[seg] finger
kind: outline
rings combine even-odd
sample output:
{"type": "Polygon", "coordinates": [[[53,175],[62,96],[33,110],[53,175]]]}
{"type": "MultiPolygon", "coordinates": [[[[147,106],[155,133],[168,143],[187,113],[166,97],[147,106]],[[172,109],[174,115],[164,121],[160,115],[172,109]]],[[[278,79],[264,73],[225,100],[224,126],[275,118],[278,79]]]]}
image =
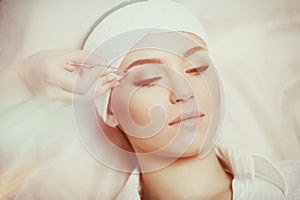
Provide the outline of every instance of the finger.
{"type": "Polygon", "coordinates": [[[89,69],[95,67],[93,66],[100,67],[101,67],[101,71],[104,71],[107,67],[107,61],[104,61],[107,59],[100,58],[102,57],[97,54],[93,54],[89,51],[81,50],[75,50],[77,51],[72,51],[69,55],[67,61],[68,59],[68,62],[72,63],[78,67],[84,68],[88,68],[89,69]],[[81,66],[81,64],[86,65],[85,67],[83,66],[81,66]]]}
{"type": "Polygon", "coordinates": [[[115,69],[107,68],[109,70],[105,70],[101,75],[101,76],[105,76],[111,73],[113,73],[119,76],[127,74],[129,72],[120,69],[116,70],[115,69]]]}
{"type": "Polygon", "coordinates": [[[95,80],[94,82],[90,83],[87,85],[84,83],[79,84],[76,81],[76,85],[78,84],[79,86],[80,87],[75,86],[73,93],[76,94],[76,99],[82,101],[88,101],[93,100],[94,97],[97,90],[101,89],[101,94],[103,91],[103,93],[110,89],[111,88],[116,85],[117,79],[117,75],[115,74],[111,74],[105,77],[101,78],[106,80],[105,81],[104,83],[99,83],[101,82],[100,80],[98,81],[95,80]],[[84,85],[86,86],[81,86],[84,85]],[[82,88],[83,87],[85,88],[82,88]]]}
{"type": "Polygon", "coordinates": [[[103,72],[98,69],[88,69],[90,70],[86,70],[80,75],[82,76],[78,76],[76,80],[76,85],[75,92],[83,94],[87,92],[92,86],[94,84],[98,82],[99,76],[101,81],[102,78],[103,80],[107,81],[107,80],[108,76],[110,77],[108,80],[113,80],[115,75],[109,75],[105,76],[103,76],[107,78],[103,78],[102,76],[101,78],[102,73],[103,72]]]}
{"type": "Polygon", "coordinates": [[[75,73],[71,73],[67,70],[60,70],[51,76],[55,76],[53,78],[52,84],[53,83],[59,87],[69,92],[72,92],[78,94],[85,94],[98,79],[99,75],[101,78],[101,85],[105,85],[107,83],[112,81],[119,80],[124,77],[125,73],[121,72],[117,74],[118,73],[109,73],[105,75],[101,74],[103,73],[97,69],[88,69],[81,77],[75,73]]]}
{"type": "MultiPolygon", "coordinates": [[[[66,70],[60,70],[60,72],[55,74],[54,81],[57,86],[69,92],[72,92],[78,94],[85,94],[92,85],[96,82],[97,78],[101,72],[97,71],[90,70],[82,75],[84,76],[79,76],[78,73],[71,73],[66,70]]],[[[109,80],[113,79],[113,77],[110,77],[109,80]]]]}
{"type": "Polygon", "coordinates": [[[118,75],[114,73],[110,73],[104,76],[101,76],[100,80],[99,78],[101,85],[103,85],[109,82],[116,80],[118,77],[118,75]]]}
{"type": "Polygon", "coordinates": [[[109,82],[115,80],[115,79],[120,81],[121,80],[129,73],[125,72],[121,71],[123,72],[118,73],[112,72],[114,73],[108,73],[104,75],[101,75],[100,80],[101,80],[101,84],[106,84],[104,83],[109,82]]]}
{"type": "Polygon", "coordinates": [[[98,85],[98,83],[96,82],[93,83],[91,87],[86,90],[86,93],[77,95],[75,95],[77,101],[90,101],[99,96],[103,94],[109,90],[119,85],[119,81],[115,78],[114,80],[107,82],[104,84],[98,85]]]}
{"type": "Polygon", "coordinates": [[[120,81],[121,80],[125,77],[127,76],[128,72],[126,71],[124,72],[123,70],[123,72],[119,74],[117,79],[120,81]]]}
{"type": "Polygon", "coordinates": [[[124,76],[124,72],[121,77],[114,73],[110,73],[102,77],[101,74],[102,73],[97,70],[91,70],[93,69],[87,70],[89,71],[83,74],[85,75],[81,77],[77,75],[79,74],[74,73],[70,73],[69,71],[62,69],[56,69],[56,71],[52,70],[47,73],[49,73],[47,81],[49,83],[55,85],[60,88],[68,92],[76,93],[77,94],[85,94],[90,89],[92,85],[96,83],[99,76],[101,76],[101,78],[100,79],[101,85],[104,85],[112,81],[119,80],[124,76]]]}
{"type": "Polygon", "coordinates": [[[110,82],[109,82],[97,88],[96,87],[95,97],[97,97],[105,93],[111,89],[119,85],[121,83],[117,80],[115,80],[110,82]]]}
{"type": "Polygon", "coordinates": [[[70,72],[74,72],[74,71],[79,69],[79,66],[77,65],[72,64],[71,62],[67,62],[64,66],[64,69],[70,72]]]}

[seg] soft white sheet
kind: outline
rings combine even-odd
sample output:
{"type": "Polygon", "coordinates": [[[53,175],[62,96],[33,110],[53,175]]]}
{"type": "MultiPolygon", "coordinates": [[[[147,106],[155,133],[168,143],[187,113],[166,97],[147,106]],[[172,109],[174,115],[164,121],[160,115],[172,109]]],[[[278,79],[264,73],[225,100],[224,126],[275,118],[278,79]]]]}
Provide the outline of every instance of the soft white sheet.
{"type": "MultiPolygon", "coordinates": [[[[300,47],[300,3],[295,0],[244,1],[232,0],[224,2],[217,1],[181,0],[182,3],[195,12],[207,30],[212,54],[222,73],[227,99],[226,118],[221,142],[250,152],[262,154],[274,160],[281,159],[300,159],[300,113],[300,61],[299,57],[300,47]]],[[[10,178],[17,180],[11,187],[12,194],[18,188],[18,196],[22,199],[40,198],[45,199],[89,199],[94,198],[98,195],[102,199],[108,199],[114,197],[126,179],[126,175],[112,171],[95,161],[80,144],[74,129],[71,107],[61,106],[49,101],[41,99],[33,99],[16,105],[12,104],[14,96],[7,96],[3,90],[0,95],[1,114],[0,119],[0,165],[6,173],[1,175],[0,186],[5,185],[10,178]]],[[[111,1],[97,0],[87,2],[83,0],[73,1],[69,0],[59,1],[33,1],[1,0],[0,5],[0,69],[4,69],[14,62],[39,50],[52,48],[65,49],[77,49],[81,46],[82,40],[93,22],[106,10],[112,6],[118,4],[120,0],[111,1]]],[[[13,91],[13,84],[5,87],[9,91],[13,91]]],[[[10,191],[4,191],[9,195],[10,191]]]]}

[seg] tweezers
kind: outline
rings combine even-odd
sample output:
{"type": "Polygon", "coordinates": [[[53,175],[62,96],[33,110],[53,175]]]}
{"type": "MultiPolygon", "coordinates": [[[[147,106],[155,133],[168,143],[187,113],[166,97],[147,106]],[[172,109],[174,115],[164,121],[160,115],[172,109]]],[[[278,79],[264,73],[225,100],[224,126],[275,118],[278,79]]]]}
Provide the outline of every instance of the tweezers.
{"type": "Polygon", "coordinates": [[[104,65],[94,65],[81,63],[79,64],[80,63],[67,62],[68,65],[78,67],[82,67],[86,69],[92,69],[98,67],[106,68],[115,69],[117,71],[121,71],[125,72],[125,71],[115,67],[104,65]]]}

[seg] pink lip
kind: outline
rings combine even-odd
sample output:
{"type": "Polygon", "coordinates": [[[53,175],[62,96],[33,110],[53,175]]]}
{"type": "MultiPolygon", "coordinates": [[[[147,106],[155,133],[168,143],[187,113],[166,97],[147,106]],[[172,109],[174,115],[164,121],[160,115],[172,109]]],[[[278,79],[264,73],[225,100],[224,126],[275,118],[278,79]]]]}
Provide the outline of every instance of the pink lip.
{"type": "Polygon", "coordinates": [[[200,118],[205,116],[205,113],[198,111],[193,111],[188,113],[184,113],[181,115],[177,116],[174,120],[169,123],[169,125],[173,126],[171,125],[173,125],[189,119],[194,118],[200,117],[200,118]]]}

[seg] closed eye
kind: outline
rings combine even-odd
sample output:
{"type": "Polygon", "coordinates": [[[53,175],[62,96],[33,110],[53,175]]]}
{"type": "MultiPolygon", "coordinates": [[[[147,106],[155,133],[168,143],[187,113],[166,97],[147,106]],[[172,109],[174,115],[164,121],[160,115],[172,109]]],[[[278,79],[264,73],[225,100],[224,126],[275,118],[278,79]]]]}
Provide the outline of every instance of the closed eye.
{"type": "Polygon", "coordinates": [[[134,82],[135,87],[136,86],[143,87],[150,87],[155,85],[162,77],[154,77],[152,78],[146,79],[134,82]]]}
{"type": "Polygon", "coordinates": [[[194,68],[190,68],[185,70],[185,74],[186,73],[193,75],[199,75],[208,69],[209,65],[205,65],[198,67],[194,68]]]}

